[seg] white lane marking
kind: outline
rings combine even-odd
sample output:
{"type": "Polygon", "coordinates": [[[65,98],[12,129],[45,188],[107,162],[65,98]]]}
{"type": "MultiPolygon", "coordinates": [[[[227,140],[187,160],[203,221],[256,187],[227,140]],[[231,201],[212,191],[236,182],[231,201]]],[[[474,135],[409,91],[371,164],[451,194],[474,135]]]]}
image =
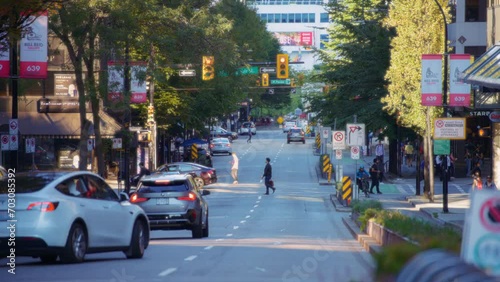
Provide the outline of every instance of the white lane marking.
{"type": "Polygon", "coordinates": [[[220,239],[216,239],[216,241],[221,241],[225,239],[222,238],[218,238],[220,239]]]}
{"type": "Polygon", "coordinates": [[[254,212],[253,208],[252,210],[251,208],[250,212],[254,212]]]}
{"type": "Polygon", "coordinates": [[[209,250],[213,248],[215,246],[208,246],[204,248],[205,250],[209,250]]]}
{"type": "Polygon", "coordinates": [[[259,196],[258,199],[260,200],[262,197],[263,196],[259,196]]]}
{"type": "Polygon", "coordinates": [[[281,229],[280,232],[286,231],[285,230],[285,229],[281,229]]]}
{"type": "Polygon", "coordinates": [[[165,270],[158,274],[158,276],[166,276],[176,271],[178,269],[176,268],[169,268],[165,270]]]}
{"type": "Polygon", "coordinates": [[[406,190],[402,187],[400,185],[396,185],[396,187],[399,191],[400,193],[405,195],[408,194],[406,190]]]}
{"type": "Polygon", "coordinates": [[[266,272],[266,269],[264,268],[256,267],[256,270],[258,270],[262,272],[266,272]]]}
{"type": "Polygon", "coordinates": [[[254,205],[254,208],[258,207],[260,205],[254,205]]]}
{"type": "Polygon", "coordinates": [[[455,188],[456,186],[456,188],[460,193],[465,194],[467,193],[463,190],[463,188],[456,184],[450,184],[453,185],[455,188]]]}
{"type": "Polygon", "coordinates": [[[261,202],[260,201],[256,201],[257,204],[261,202]]]}
{"type": "Polygon", "coordinates": [[[197,255],[193,255],[191,256],[190,256],[184,259],[186,261],[191,261],[197,258],[197,255]]]}
{"type": "Polygon", "coordinates": [[[230,233],[225,235],[228,237],[232,237],[234,235],[230,233]]]}
{"type": "Polygon", "coordinates": [[[235,230],[239,228],[239,226],[233,226],[234,231],[235,230]]]}
{"type": "Polygon", "coordinates": [[[239,222],[242,223],[242,224],[246,222],[246,220],[243,220],[239,222]]]}
{"type": "Polygon", "coordinates": [[[244,218],[250,218],[250,215],[248,215],[244,218]]]}

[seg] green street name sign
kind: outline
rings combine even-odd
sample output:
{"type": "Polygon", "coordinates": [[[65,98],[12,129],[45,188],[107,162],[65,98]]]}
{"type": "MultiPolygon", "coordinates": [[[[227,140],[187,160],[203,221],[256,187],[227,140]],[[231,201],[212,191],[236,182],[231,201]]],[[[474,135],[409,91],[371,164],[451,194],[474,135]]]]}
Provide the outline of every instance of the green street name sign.
{"type": "MultiPolygon", "coordinates": [[[[249,67],[243,67],[238,69],[235,73],[236,76],[243,75],[258,75],[259,73],[259,67],[253,66],[249,67]]],[[[227,72],[223,71],[218,72],[218,76],[225,77],[229,76],[228,75],[227,72]]]]}
{"type": "Polygon", "coordinates": [[[290,79],[271,79],[270,82],[271,85],[290,85],[291,83],[290,79]]]}

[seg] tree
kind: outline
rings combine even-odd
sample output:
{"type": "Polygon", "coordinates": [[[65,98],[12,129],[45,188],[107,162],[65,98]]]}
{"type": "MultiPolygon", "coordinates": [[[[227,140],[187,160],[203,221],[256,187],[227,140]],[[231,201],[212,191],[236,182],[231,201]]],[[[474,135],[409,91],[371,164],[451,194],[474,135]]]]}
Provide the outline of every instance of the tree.
{"type": "MultiPolygon", "coordinates": [[[[443,52],[443,26],[442,16],[438,6],[428,1],[418,0],[414,1],[408,0],[393,0],[389,12],[389,16],[386,21],[387,26],[396,29],[397,34],[392,41],[391,63],[386,76],[390,83],[388,87],[388,95],[382,100],[385,105],[383,110],[392,115],[397,115],[401,125],[412,129],[425,138],[424,147],[425,161],[429,168],[433,168],[432,146],[430,138],[432,131],[430,120],[442,114],[442,109],[434,107],[425,107],[421,105],[421,54],[439,54],[443,52]]],[[[432,169],[426,175],[425,186],[431,200],[433,196],[433,180],[432,169]]],[[[446,8],[448,1],[438,0],[441,6],[446,8]]],[[[450,19],[449,10],[445,9],[446,16],[450,19]]]]}
{"type": "Polygon", "coordinates": [[[393,29],[383,26],[383,20],[386,16],[386,1],[376,0],[348,0],[332,2],[329,7],[330,16],[334,21],[329,30],[329,41],[326,45],[326,50],[318,51],[323,61],[322,73],[317,76],[329,86],[328,94],[314,97],[311,102],[312,111],[318,112],[318,118],[322,119],[323,124],[333,125],[335,119],[339,125],[352,120],[353,115],[357,116],[358,122],[364,122],[368,128],[377,129],[393,125],[393,119],[382,112],[381,98],[387,94],[387,82],[384,77],[386,71],[389,66],[390,54],[389,44],[393,34],[393,29]]]}

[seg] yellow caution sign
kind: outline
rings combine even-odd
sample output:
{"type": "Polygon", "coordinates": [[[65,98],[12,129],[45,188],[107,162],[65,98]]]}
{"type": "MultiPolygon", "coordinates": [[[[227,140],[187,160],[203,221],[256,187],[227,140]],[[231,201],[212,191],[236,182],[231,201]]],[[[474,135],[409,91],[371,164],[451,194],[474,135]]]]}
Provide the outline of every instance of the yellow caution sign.
{"type": "Polygon", "coordinates": [[[282,118],[281,116],[277,118],[277,123],[281,125],[284,121],[283,116],[282,118]]]}
{"type": "Polygon", "coordinates": [[[191,147],[191,159],[194,163],[195,162],[198,160],[198,155],[197,144],[193,144],[191,147]]]}
{"type": "Polygon", "coordinates": [[[346,176],[344,176],[342,180],[342,198],[343,200],[347,200],[347,202],[350,202],[352,197],[352,182],[350,177],[346,176]]]}

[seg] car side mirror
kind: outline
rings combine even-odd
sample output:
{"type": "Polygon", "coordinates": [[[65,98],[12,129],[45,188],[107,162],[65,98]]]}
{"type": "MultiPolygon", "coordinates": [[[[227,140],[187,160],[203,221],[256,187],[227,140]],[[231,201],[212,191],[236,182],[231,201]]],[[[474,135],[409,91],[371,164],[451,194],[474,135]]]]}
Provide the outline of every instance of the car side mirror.
{"type": "Polygon", "coordinates": [[[208,190],[202,190],[202,195],[204,196],[209,195],[212,193],[208,190]]]}
{"type": "Polygon", "coordinates": [[[119,197],[120,195],[120,201],[129,201],[129,195],[128,195],[124,192],[120,192],[119,197]]]}

